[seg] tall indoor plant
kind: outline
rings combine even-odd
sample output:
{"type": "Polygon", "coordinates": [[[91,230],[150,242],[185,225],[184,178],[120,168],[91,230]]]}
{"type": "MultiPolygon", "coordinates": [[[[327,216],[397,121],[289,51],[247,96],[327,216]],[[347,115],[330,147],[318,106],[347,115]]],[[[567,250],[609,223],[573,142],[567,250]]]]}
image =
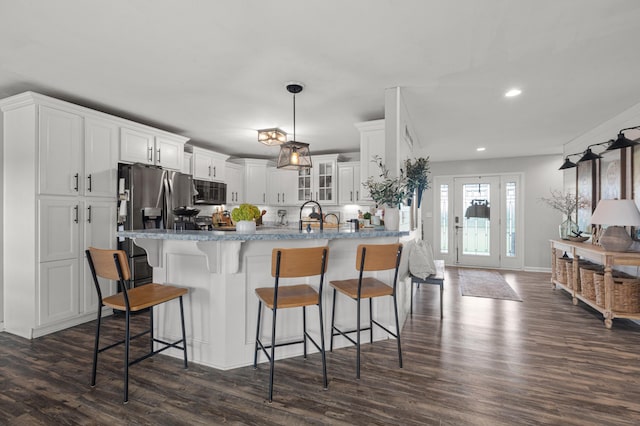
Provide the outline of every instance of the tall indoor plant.
{"type": "Polygon", "coordinates": [[[390,172],[383,163],[381,157],[376,155],[371,162],[375,162],[380,170],[380,174],[376,177],[370,175],[362,185],[369,191],[370,196],[377,205],[385,207],[385,228],[389,230],[397,230],[399,226],[399,205],[405,201],[407,194],[407,179],[402,169],[399,176],[394,177],[390,176],[390,172]]]}
{"type": "Polygon", "coordinates": [[[424,191],[429,188],[430,181],[428,176],[430,172],[429,157],[424,158],[420,157],[413,160],[409,159],[405,160],[405,170],[407,181],[406,187],[409,198],[413,196],[415,191],[417,206],[419,209],[422,197],[424,191]]]}

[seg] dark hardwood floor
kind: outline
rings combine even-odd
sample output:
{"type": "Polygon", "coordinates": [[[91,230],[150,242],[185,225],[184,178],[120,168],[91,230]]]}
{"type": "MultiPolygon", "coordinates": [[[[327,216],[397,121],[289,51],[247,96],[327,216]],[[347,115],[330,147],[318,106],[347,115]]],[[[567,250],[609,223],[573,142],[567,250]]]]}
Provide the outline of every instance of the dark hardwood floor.
{"type": "MultiPolygon", "coordinates": [[[[513,425],[640,425],[640,326],[628,320],[614,320],[613,328],[607,331],[599,314],[583,305],[574,306],[566,292],[551,289],[548,273],[501,272],[522,298],[524,302],[507,301],[460,296],[457,270],[449,267],[445,284],[444,320],[439,320],[438,286],[421,286],[414,297],[414,313],[402,329],[404,368],[398,368],[395,341],[386,341],[363,346],[362,380],[355,380],[355,353],[352,347],[328,353],[329,391],[322,391],[320,355],[277,361],[273,404],[267,403],[268,365],[219,371],[193,364],[185,371],[180,360],[160,355],[131,368],[130,403],[122,405],[121,351],[102,353],[96,388],[89,387],[94,322],[30,341],[0,332],[0,424],[16,425],[115,424],[296,424],[513,425]]],[[[107,335],[119,335],[121,321],[106,320],[107,335]]]]}

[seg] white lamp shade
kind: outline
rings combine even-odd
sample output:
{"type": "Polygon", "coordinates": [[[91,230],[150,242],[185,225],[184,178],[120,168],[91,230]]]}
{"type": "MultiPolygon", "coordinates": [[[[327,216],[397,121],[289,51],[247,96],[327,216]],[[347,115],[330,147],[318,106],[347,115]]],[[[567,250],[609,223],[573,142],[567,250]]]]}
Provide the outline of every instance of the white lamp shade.
{"type": "Polygon", "coordinates": [[[600,200],[591,218],[591,223],[596,224],[616,226],[640,226],[640,212],[636,206],[634,200],[621,200],[615,199],[613,200],[600,200]]]}

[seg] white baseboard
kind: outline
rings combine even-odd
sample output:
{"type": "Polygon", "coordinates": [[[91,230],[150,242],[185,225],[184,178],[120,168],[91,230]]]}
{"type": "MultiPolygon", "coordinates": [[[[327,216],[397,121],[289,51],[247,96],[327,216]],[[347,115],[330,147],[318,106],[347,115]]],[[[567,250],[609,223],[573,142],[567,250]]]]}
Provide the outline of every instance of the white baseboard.
{"type": "Polygon", "coordinates": [[[547,273],[551,273],[551,268],[549,267],[525,267],[524,270],[526,272],[536,272],[547,273]]]}

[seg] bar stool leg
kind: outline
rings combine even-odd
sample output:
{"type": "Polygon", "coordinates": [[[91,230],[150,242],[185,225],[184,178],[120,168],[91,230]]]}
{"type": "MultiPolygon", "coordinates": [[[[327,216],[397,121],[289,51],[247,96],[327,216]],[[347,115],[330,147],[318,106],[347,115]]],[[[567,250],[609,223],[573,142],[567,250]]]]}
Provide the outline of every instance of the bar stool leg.
{"type": "Polygon", "coordinates": [[[254,363],[253,365],[255,370],[257,367],[257,361],[259,346],[258,342],[259,340],[260,332],[260,328],[262,309],[262,302],[263,301],[259,300],[258,309],[257,322],[256,335],[255,346],[254,359],[254,363]]]}
{"type": "Polygon", "coordinates": [[[335,316],[336,308],[336,289],[334,288],[333,292],[332,313],[331,325],[330,346],[330,350],[332,353],[333,349],[334,331],[335,316]]]}
{"type": "Polygon", "coordinates": [[[187,350],[186,333],[184,317],[183,301],[183,297],[181,296],[180,295],[179,301],[180,305],[181,321],[182,335],[183,339],[184,357],[184,368],[187,369],[188,367],[187,350]]]}
{"type": "Polygon", "coordinates": [[[149,307],[149,312],[150,322],[149,320],[150,326],[150,338],[149,345],[150,343],[149,353],[153,353],[154,347],[154,324],[153,307],[149,307]]]}
{"type": "Polygon", "coordinates": [[[307,343],[306,322],[306,306],[302,306],[303,314],[303,355],[306,360],[307,358],[307,343]]]}
{"type": "Polygon", "coordinates": [[[394,309],[396,325],[396,335],[398,351],[399,363],[399,367],[403,368],[401,347],[400,332],[399,326],[398,311],[396,294],[395,290],[393,296],[394,305],[394,309]]]}
{"type": "Polygon", "coordinates": [[[328,381],[327,376],[326,361],[325,342],[324,335],[323,320],[322,305],[320,304],[318,305],[319,313],[320,330],[321,352],[322,361],[323,375],[323,384],[324,390],[328,390],[328,381]]]}
{"type": "Polygon", "coordinates": [[[357,340],[356,344],[357,350],[357,363],[356,367],[357,373],[355,378],[360,379],[360,329],[361,307],[361,301],[359,297],[357,300],[357,340]]]}
{"type": "Polygon", "coordinates": [[[440,316],[442,320],[443,318],[443,283],[440,283],[440,316]]]}
{"type": "Polygon", "coordinates": [[[92,374],[91,385],[93,388],[96,384],[97,365],[97,361],[99,349],[99,342],[101,323],[101,318],[102,304],[98,308],[97,319],[97,323],[96,330],[94,348],[93,361],[92,374]]]}
{"type": "Polygon", "coordinates": [[[275,358],[274,360],[275,354],[275,346],[276,324],[276,320],[277,308],[274,307],[272,311],[273,311],[272,332],[271,352],[270,359],[270,372],[269,395],[269,402],[272,403],[273,386],[274,370],[275,358]]]}
{"type": "Polygon", "coordinates": [[[128,379],[129,361],[130,339],[130,313],[127,308],[125,315],[125,340],[124,363],[124,403],[128,403],[128,379]]]}
{"type": "Polygon", "coordinates": [[[410,287],[410,312],[411,316],[413,312],[413,296],[414,286],[413,288],[414,282],[412,277],[410,287]]]}
{"type": "Polygon", "coordinates": [[[372,304],[373,306],[372,298],[369,298],[369,320],[370,338],[370,342],[372,345],[373,341],[373,328],[372,309],[372,304]]]}

